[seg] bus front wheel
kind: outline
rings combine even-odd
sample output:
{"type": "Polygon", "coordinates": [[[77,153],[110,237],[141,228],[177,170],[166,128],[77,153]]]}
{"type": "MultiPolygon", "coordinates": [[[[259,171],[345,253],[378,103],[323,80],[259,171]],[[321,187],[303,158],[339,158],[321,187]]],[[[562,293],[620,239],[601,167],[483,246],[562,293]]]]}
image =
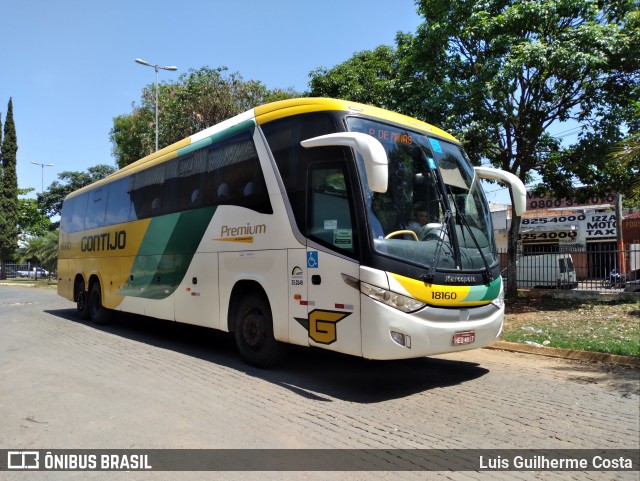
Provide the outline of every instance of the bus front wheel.
{"type": "Polygon", "coordinates": [[[88,320],[90,316],[89,309],[89,297],[84,280],[80,280],[77,285],[75,296],[76,302],[77,313],[80,318],[84,320],[88,320]]]}
{"type": "Polygon", "coordinates": [[[238,306],[235,319],[234,328],[235,341],[240,354],[249,365],[265,368],[273,365],[281,359],[283,352],[283,345],[274,339],[272,316],[268,301],[264,296],[256,293],[249,293],[243,297],[238,306]]]}
{"type": "Polygon", "coordinates": [[[107,324],[111,319],[112,310],[105,308],[102,304],[101,284],[97,281],[92,284],[89,299],[89,309],[91,320],[97,324],[107,324]]]}

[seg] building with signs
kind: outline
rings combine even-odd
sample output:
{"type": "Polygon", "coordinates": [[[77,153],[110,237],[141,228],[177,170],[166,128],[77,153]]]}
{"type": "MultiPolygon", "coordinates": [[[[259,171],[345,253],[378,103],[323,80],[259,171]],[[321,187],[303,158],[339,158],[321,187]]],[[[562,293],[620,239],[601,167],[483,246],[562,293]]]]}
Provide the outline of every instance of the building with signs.
{"type": "Polygon", "coordinates": [[[635,211],[637,212],[629,213],[623,217],[622,228],[623,239],[625,243],[632,245],[640,245],[640,211],[635,211]]]}
{"type": "MultiPolygon", "coordinates": [[[[586,202],[579,202],[575,199],[558,199],[528,194],[527,212],[522,218],[519,232],[518,249],[522,255],[548,253],[571,252],[577,270],[585,278],[603,278],[614,269],[624,272],[633,272],[640,269],[640,260],[637,255],[628,256],[623,249],[637,253],[640,248],[640,212],[631,210],[623,211],[622,233],[623,245],[617,242],[618,221],[614,208],[616,196],[612,194],[603,199],[597,198],[590,199],[586,202]]],[[[510,211],[494,207],[493,218],[496,229],[496,238],[499,250],[506,251],[510,215],[510,211]]]]}

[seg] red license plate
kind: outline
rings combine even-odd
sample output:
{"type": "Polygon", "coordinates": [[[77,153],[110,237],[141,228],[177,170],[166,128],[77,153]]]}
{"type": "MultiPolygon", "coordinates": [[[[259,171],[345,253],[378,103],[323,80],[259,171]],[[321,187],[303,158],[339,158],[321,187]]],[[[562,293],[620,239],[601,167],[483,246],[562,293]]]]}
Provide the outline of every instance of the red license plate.
{"type": "Polygon", "coordinates": [[[453,345],[465,345],[472,344],[475,340],[475,331],[465,331],[463,332],[458,332],[454,333],[453,338],[453,345]]]}

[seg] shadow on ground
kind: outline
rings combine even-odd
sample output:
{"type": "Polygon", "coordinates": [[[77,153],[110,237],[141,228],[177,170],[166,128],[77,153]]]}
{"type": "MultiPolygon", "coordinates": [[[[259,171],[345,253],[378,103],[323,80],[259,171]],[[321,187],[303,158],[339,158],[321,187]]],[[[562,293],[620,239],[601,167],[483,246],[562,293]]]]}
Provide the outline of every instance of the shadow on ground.
{"type": "Polygon", "coordinates": [[[607,390],[616,393],[625,398],[630,398],[633,396],[640,396],[640,371],[634,367],[602,364],[582,363],[573,363],[556,367],[555,370],[563,372],[568,380],[582,384],[591,384],[603,386],[607,390]]]}
{"type": "Polygon", "coordinates": [[[149,318],[142,316],[118,313],[110,325],[99,325],[79,320],[74,309],[46,310],[61,322],[73,322],[117,336],[204,360],[242,372],[278,385],[308,399],[331,402],[334,398],[359,403],[375,403],[408,396],[438,388],[444,388],[471,381],[488,373],[487,369],[480,367],[477,363],[430,358],[394,361],[372,361],[313,348],[290,346],[283,362],[275,368],[268,370],[257,369],[243,363],[236,351],[234,340],[230,334],[211,329],[149,318]]]}

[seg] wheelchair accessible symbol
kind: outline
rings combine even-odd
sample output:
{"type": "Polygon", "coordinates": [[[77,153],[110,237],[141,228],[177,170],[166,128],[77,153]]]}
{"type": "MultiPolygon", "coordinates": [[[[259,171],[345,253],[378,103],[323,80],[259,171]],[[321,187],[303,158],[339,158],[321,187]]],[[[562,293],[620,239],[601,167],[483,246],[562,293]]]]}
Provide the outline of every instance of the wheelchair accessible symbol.
{"type": "Polygon", "coordinates": [[[309,251],[307,254],[307,267],[310,268],[318,268],[318,252],[316,251],[309,251]]]}

